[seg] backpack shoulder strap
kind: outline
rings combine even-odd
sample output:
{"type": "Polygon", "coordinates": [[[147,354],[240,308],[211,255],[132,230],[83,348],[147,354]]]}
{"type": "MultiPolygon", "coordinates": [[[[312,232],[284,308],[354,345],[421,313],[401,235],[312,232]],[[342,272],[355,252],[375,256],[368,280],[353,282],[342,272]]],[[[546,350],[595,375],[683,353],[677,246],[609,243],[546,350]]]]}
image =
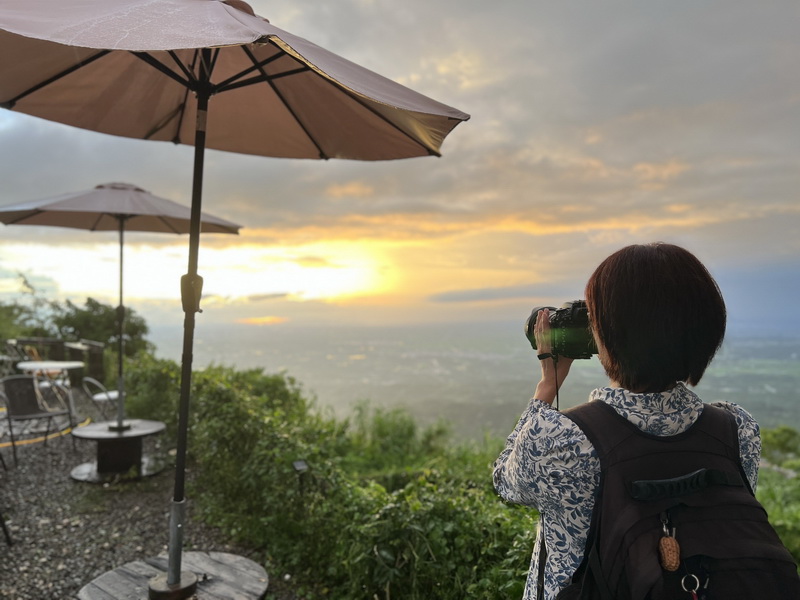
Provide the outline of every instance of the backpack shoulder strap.
{"type": "Polygon", "coordinates": [[[595,448],[601,463],[601,478],[587,539],[583,561],[573,576],[573,582],[558,598],[588,600],[616,600],[603,571],[601,567],[597,537],[598,526],[601,518],[601,502],[603,483],[602,469],[606,466],[608,454],[631,434],[625,424],[626,420],[619,416],[612,407],[601,401],[592,401],[564,411],[563,414],[574,422],[584,433],[595,448]]]}
{"type": "Polygon", "coordinates": [[[595,400],[564,411],[563,415],[574,421],[587,437],[595,449],[601,461],[601,466],[605,465],[608,454],[621,443],[635,433],[635,426],[618,414],[614,408],[602,401],[595,400]]]}

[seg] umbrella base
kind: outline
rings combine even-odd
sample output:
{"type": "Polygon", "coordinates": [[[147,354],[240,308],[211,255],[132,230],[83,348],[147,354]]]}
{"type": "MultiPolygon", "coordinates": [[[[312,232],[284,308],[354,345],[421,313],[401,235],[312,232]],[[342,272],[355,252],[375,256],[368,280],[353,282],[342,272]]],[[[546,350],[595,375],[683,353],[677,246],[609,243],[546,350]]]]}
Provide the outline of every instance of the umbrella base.
{"type": "MultiPolygon", "coordinates": [[[[213,551],[203,552],[192,551],[183,553],[183,568],[196,575],[197,581],[194,598],[198,600],[265,600],[269,579],[265,569],[257,563],[243,556],[213,551]]],[[[83,587],[77,596],[78,600],[138,599],[143,600],[148,598],[146,591],[149,587],[149,599],[183,598],[192,593],[191,587],[183,587],[183,580],[178,588],[165,586],[170,561],[165,554],[131,562],[104,573],[83,587]]],[[[187,573],[181,572],[181,578],[185,577],[187,573]]]]}
{"type": "Polygon", "coordinates": [[[197,578],[194,573],[186,571],[182,571],[180,575],[180,582],[177,584],[169,585],[167,582],[167,575],[161,575],[156,577],[150,581],[148,596],[150,600],[183,600],[188,598],[195,594],[197,586],[197,578]]]}
{"type": "Polygon", "coordinates": [[[152,476],[160,473],[167,467],[167,462],[165,458],[145,455],[141,459],[140,467],[137,469],[132,469],[125,471],[102,472],[98,470],[98,465],[97,461],[84,463],[73,468],[70,473],[71,478],[77,481],[92,483],[105,483],[115,481],[133,481],[152,476]]]}

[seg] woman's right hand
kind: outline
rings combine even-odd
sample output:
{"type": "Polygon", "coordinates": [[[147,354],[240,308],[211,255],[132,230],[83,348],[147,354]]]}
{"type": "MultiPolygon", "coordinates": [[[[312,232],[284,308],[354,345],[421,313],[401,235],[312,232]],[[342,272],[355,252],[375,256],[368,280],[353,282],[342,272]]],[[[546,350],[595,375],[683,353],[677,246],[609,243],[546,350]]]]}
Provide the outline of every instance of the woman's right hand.
{"type": "MultiPolygon", "coordinates": [[[[557,356],[557,365],[554,357],[540,359],[541,371],[541,378],[536,388],[534,398],[551,405],[556,396],[557,391],[561,386],[568,374],[572,363],[574,359],[561,356],[557,356]]],[[[552,354],[553,350],[549,316],[549,309],[545,308],[538,313],[534,327],[534,335],[538,354],[552,354]]]]}

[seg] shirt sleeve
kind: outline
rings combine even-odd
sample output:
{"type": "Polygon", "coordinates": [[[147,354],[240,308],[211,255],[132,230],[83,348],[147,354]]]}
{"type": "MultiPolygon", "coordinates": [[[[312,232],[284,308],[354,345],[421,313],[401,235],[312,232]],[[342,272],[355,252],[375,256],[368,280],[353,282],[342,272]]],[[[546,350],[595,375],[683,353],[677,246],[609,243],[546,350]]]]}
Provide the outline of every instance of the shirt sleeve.
{"type": "Polygon", "coordinates": [[[720,401],[711,404],[727,411],[734,415],[738,428],[740,457],[743,469],[753,492],[756,492],[758,480],[758,470],[761,453],[761,446],[760,427],[753,417],[742,407],[732,402],[720,401]]]}
{"type": "Polygon", "coordinates": [[[507,439],[505,448],[495,463],[493,477],[495,488],[501,497],[510,502],[536,507],[542,512],[570,512],[579,508],[592,495],[600,469],[599,460],[593,447],[579,427],[570,419],[540,400],[532,399],[517,425],[507,439]]]}

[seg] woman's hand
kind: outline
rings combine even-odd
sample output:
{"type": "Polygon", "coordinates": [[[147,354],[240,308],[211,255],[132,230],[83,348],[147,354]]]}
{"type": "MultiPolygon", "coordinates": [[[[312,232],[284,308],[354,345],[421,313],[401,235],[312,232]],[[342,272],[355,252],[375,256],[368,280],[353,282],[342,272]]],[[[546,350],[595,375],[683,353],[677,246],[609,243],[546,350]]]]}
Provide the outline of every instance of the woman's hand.
{"type": "MultiPolygon", "coordinates": [[[[573,359],[559,356],[556,364],[553,357],[540,359],[541,371],[541,378],[536,388],[534,398],[551,405],[558,391],[569,372],[573,359]]],[[[538,313],[534,328],[534,335],[538,354],[552,354],[551,332],[549,318],[549,310],[546,308],[538,313]]]]}

